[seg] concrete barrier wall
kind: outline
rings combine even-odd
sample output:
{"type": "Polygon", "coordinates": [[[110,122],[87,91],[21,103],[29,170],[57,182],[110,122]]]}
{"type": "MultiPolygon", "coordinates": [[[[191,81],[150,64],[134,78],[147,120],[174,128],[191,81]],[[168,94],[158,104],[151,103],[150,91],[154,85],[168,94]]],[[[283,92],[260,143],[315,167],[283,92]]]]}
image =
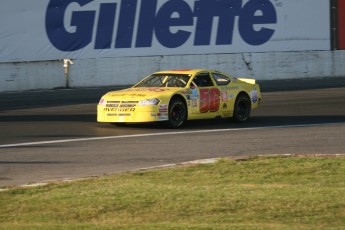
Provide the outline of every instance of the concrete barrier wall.
{"type": "Polygon", "coordinates": [[[237,77],[248,77],[260,80],[292,79],[309,78],[336,77],[345,77],[345,51],[310,51],[308,52],[284,52],[262,53],[222,54],[171,56],[136,57],[118,58],[109,58],[78,60],[74,60],[74,65],[70,66],[70,87],[77,87],[101,86],[118,85],[124,85],[133,84],[152,72],[168,69],[178,69],[201,68],[215,69],[221,71],[232,74],[237,77]]]}
{"type": "Polygon", "coordinates": [[[194,55],[161,56],[141,57],[128,57],[72,60],[74,64],[69,66],[69,73],[68,84],[66,80],[62,61],[27,62],[23,63],[0,63],[0,92],[46,89],[50,89],[69,86],[75,88],[120,85],[130,85],[135,83],[150,73],[161,70],[170,69],[203,68],[214,69],[229,73],[237,77],[248,77],[260,80],[294,79],[307,78],[345,77],[345,51],[309,51],[307,52],[282,52],[260,53],[222,54],[194,55]]]}
{"type": "Polygon", "coordinates": [[[41,62],[31,62],[9,63],[0,63],[0,92],[13,91],[37,90],[42,89],[50,89],[62,87],[65,87],[65,76],[63,67],[63,63],[60,61],[43,61],[41,62]]]}

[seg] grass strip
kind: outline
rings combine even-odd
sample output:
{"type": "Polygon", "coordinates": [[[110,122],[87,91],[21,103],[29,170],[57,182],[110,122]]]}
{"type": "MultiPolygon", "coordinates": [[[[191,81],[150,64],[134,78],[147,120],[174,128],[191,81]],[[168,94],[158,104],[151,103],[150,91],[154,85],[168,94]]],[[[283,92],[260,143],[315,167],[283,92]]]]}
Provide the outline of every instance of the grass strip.
{"type": "Polygon", "coordinates": [[[155,229],[296,229],[345,229],[345,157],[255,157],[243,160],[222,159],[215,164],[195,165],[148,171],[141,171],[60,184],[52,184],[35,188],[15,189],[0,192],[0,229],[155,229]]]}

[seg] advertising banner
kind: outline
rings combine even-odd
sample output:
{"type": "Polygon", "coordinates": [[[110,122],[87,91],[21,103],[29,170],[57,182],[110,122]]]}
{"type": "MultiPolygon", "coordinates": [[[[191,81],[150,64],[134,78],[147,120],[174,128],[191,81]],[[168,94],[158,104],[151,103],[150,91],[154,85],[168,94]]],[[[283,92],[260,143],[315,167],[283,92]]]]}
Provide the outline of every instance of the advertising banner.
{"type": "Polygon", "coordinates": [[[345,1],[343,0],[339,0],[338,3],[338,13],[337,11],[338,19],[338,45],[337,49],[340,49],[345,50],[345,1]]]}
{"type": "Polygon", "coordinates": [[[54,60],[67,58],[74,59],[82,59],[106,57],[145,56],[166,55],[203,54],[255,52],[330,50],[330,2],[325,0],[169,0],[32,0],[28,1],[18,0],[1,0],[0,15],[0,62],[54,60]]]}

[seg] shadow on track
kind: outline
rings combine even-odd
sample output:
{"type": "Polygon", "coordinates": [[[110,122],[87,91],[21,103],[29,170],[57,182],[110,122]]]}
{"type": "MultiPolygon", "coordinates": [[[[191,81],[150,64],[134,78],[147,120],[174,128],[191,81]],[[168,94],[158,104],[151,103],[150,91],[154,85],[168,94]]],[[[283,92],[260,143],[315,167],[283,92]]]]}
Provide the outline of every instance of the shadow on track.
{"type": "Polygon", "coordinates": [[[4,116],[0,116],[0,123],[3,122],[33,122],[58,121],[62,121],[91,122],[96,122],[96,115],[94,114],[69,114],[67,115],[18,115],[4,116]]]}
{"type": "Polygon", "coordinates": [[[345,123],[345,116],[256,116],[244,123],[238,123],[228,119],[222,119],[200,120],[189,121],[182,127],[178,129],[169,128],[168,126],[163,123],[156,122],[156,123],[129,124],[120,124],[118,125],[104,124],[103,127],[111,128],[132,129],[154,129],[158,130],[167,129],[179,131],[180,130],[192,130],[215,129],[242,128],[246,128],[272,126],[300,125],[316,124],[339,123],[345,123]]]}

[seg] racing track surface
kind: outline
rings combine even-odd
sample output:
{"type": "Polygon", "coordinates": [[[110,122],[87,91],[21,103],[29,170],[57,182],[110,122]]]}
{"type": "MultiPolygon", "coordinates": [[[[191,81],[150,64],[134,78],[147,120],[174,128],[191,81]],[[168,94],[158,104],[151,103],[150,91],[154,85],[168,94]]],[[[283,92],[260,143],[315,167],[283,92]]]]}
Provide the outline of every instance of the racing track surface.
{"type": "Polygon", "coordinates": [[[96,105],[101,95],[110,89],[63,89],[48,91],[17,93],[0,93],[0,186],[20,185],[33,182],[85,177],[121,172],[143,168],[208,158],[262,154],[345,154],[345,78],[339,78],[325,88],[321,87],[320,81],[310,81],[286,82],[285,87],[281,87],[282,81],[262,83],[263,101],[261,108],[253,112],[251,120],[243,125],[226,120],[190,121],[184,128],[177,130],[168,129],[156,124],[119,127],[108,124],[100,124],[96,122],[96,105]]]}

